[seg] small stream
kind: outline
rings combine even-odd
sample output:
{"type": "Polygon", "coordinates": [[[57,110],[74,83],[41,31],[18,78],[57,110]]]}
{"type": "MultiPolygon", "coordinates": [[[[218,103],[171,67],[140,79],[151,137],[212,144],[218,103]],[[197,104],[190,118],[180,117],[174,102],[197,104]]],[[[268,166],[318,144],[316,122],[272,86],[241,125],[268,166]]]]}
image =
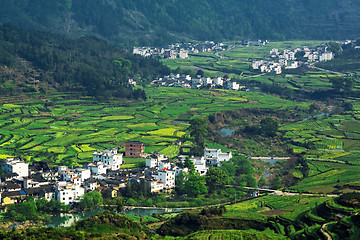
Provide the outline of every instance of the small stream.
{"type": "MultiPolygon", "coordinates": [[[[269,162],[273,164],[274,166],[277,162],[278,161],[283,159],[269,158],[263,158],[265,159],[260,159],[265,162],[269,162]]],[[[269,169],[269,170],[265,172],[262,176],[262,178],[263,176],[266,180],[272,168],[269,169]]],[[[265,188],[269,189],[271,187],[269,186],[265,186],[265,188]]]]}

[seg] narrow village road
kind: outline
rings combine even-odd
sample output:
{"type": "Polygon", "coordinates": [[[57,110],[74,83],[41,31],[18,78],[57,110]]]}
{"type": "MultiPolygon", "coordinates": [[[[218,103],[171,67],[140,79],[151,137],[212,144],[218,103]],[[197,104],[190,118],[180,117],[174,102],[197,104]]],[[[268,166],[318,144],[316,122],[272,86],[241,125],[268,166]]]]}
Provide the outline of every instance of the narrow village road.
{"type": "Polygon", "coordinates": [[[313,65],[315,63],[313,63],[309,65],[309,68],[312,68],[317,69],[322,71],[326,71],[326,72],[334,74],[343,76],[347,76],[347,74],[342,73],[329,70],[317,67],[313,65]]]}
{"type": "Polygon", "coordinates": [[[323,224],[321,228],[321,232],[327,237],[327,240],[332,240],[332,239],[331,235],[327,232],[325,228],[327,227],[325,226],[329,223],[324,223],[326,224],[323,224]]]}

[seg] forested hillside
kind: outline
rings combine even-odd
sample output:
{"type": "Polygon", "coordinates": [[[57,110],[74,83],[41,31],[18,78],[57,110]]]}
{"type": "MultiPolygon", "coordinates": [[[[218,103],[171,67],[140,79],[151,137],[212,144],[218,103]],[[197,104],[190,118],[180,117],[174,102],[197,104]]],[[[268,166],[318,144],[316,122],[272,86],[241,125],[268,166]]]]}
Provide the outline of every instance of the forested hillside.
{"type": "Polygon", "coordinates": [[[146,98],[144,91],[140,89],[134,90],[128,84],[129,77],[142,81],[151,80],[155,77],[168,73],[169,69],[161,64],[158,60],[150,58],[146,59],[142,57],[133,55],[107,44],[104,40],[100,40],[94,37],[82,37],[78,39],[69,39],[60,35],[37,31],[28,32],[8,24],[2,24],[0,28],[0,81],[2,85],[0,89],[1,95],[13,94],[17,92],[43,92],[49,89],[79,91],[86,95],[94,96],[101,99],[106,99],[114,97],[127,98],[146,98]]]}
{"type": "Polygon", "coordinates": [[[174,0],[170,1],[160,0],[138,0],[134,1],[116,0],[24,0],[20,1],[2,0],[0,4],[0,22],[10,22],[22,27],[51,30],[57,32],[66,33],[73,36],[81,36],[91,33],[127,46],[134,44],[142,45],[153,44],[157,45],[184,38],[203,40],[213,40],[259,38],[275,40],[294,39],[335,39],[354,38],[359,36],[360,2],[355,0],[342,1],[338,0],[279,0],[275,1],[259,0],[174,0]]]}

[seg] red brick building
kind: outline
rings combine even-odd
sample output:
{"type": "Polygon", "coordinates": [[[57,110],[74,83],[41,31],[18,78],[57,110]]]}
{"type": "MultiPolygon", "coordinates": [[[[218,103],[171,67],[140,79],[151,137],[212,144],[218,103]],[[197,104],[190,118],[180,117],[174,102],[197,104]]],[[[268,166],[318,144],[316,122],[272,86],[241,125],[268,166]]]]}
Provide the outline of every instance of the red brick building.
{"type": "Polygon", "coordinates": [[[145,148],[143,143],[138,141],[130,141],[125,143],[125,157],[130,157],[139,158],[143,157],[143,153],[145,148]]]}

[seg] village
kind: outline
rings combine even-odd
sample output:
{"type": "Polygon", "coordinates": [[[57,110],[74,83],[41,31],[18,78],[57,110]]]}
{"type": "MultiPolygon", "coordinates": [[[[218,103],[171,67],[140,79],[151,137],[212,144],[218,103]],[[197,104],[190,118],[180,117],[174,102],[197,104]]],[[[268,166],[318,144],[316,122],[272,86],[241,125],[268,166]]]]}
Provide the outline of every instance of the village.
{"type": "Polygon", "coordinates": [[[239,85],[237,82],[233,81],[229,78],[223,77],[214,77],[216,78],[203,77],[199,75],[195,78],[193,78],[189,75],[181,74],[171,74],[152,81],[151,83],[158,87],[171,87],[190,88],[194,89],[207,88],[207,89],[214,88],[231,90],[240,91],[238,90],[246,91],[250,90],[244,86],[239,85]]]}
{"type": "Polygon", "coordinates": [[[155,57],[163,59],[185,59],[189,58],[189,54],[196,54],[206,52],[221,52],[241,45],[244,46],[263,46],[269,43],[269,41],[257,40],[259,41],[244,41],[240,43],[235,42],[233,43],[222,43],[224,42],[216,43],[213,41],[208,41],[197,43],[176,43],[168,46],[164,48],[150,47],[135,47],[133,50],[133,54],[140,55],[146,57],[155,57]]]}
{"type": "Polygon", "coordinates": [[[36,199],[43,198],[49,201],[53,199],[57,200],[67,205],[72,205],[78,202],[81,196],[87,192],[94,191],[110,191],[112,197],[120,196],[128,184],[135,182],[146,181],[147,190],[151,193],[160,193],[169,192],[175,189],[175,179],[180,173],[190,171],[184,165],[185,161],[190,161],[194,164],[195,170],[199,175],[206,175],[208,168],[212,166],[216,167],[221,165],[221,162],[230,160],[233,157],[231,152],[222,153],[220,149],[211,149],[205,148],[203,157],[197,157],[180,155],[176,161],[170,161],[169,157],[156,152],[148,155],[144,154],[145,145],[141,142],[135,141],[125,143],[125,157],[146,158],[146,167],[142,169],[122,169],[121,165],[125,164],[123,158],[124,154],[119,152],[116,148],[108,149],[101,151],[95,151],[93,154],[93,161],[81,167],[74,167],[60,166],[49,168],[46,162],[35,162],[31,165],[18,157],[9,158],[3,159],[2,169],[6,174],[1,176],[1,191],[0,196],[1,208],[5,209],[7,205],[18,203],[23,201],[30,196],[36,199]]]}
{"type": "Polygon", "coordinates": [[[298,48],[292,50],[286,49],[281,53],[277,48],[273,48],[270,52],[270,58],[277,59],[276,61],[256,60],[252,62],[252,69],[257,70],[263,73],[268,73],[281,74],[283,69],[295,69],[307,64],[317,61],[321,61],[320,62],[332,60],[334,58],[334,54],[328,50],[328,47],[325,43],[315,48],[310,48],[305,46],[298,48]]]}

